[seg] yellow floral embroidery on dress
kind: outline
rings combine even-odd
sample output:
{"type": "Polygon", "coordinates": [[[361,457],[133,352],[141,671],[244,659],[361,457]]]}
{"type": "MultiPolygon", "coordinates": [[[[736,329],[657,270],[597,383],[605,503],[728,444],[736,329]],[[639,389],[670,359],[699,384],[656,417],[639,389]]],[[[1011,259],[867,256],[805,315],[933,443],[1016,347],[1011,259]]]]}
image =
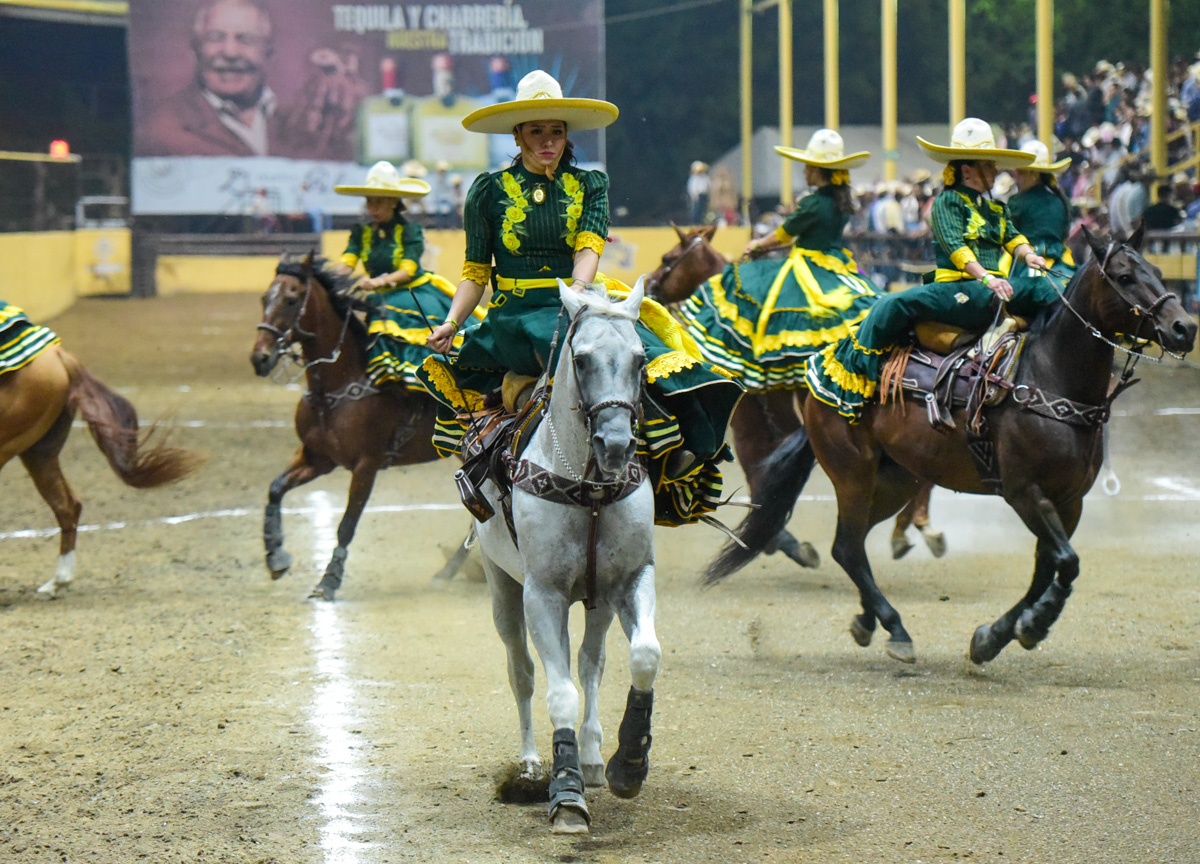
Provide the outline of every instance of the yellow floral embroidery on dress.
{"type": "Polygon", "coordinates": [[[668,377],[672,374],[694,366],[701,362],[683,351],[671,351],[656,358],[649,363],[646,368],[646,375],[649,383],[653,383],[659,378],[668,377]]]}
{"type": "Polygon", "coordinates": [[[525,221],[530,205],[525,196],[521,181],[508,172],[504,172],[501,177],[502,185],[507,196],[501,235],[502,244],[510,253],[519,254],[521,242],[519,235],[524,234],[526,230],[520,225],[525,221]]]}
{"type": "Polygon", "coordinates": [[[582,185],[574,174],[562,173],[559,183],[562,189],[570,197],[570,202],[566,208],[566,242],[573,250],[575,247],[579,219],[582,217],[584,192],[582,185]]]}
{"type": "Polygon", "coordinates": [[[446,398],[455,408],[465,412],[475,411],[481,409],[483,402],[483,395],[477,391],[459,388],[453,375],[443,362],[433,355],[425,358],[422,367],[428,375],[430,381],[442,396],[446,398]]]}

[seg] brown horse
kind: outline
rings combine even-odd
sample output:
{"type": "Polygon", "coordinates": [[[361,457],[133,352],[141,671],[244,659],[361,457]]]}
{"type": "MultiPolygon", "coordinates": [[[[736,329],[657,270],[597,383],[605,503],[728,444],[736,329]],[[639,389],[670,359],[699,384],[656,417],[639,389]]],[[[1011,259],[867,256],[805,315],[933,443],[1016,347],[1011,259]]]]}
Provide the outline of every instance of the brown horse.
{"type": "Polygon", "coordinates": [[[0,376],[0,469],[16,455],[22,460],[38,491],[54,513],[61,531],[59,557],[55,575],[37,589],[43,596],[52,597],[74,577],[76,535],[82,506],[62,473],[59,457],[77,413],[83,418],[116,476],[133,488],[153,488],[177,481],[200,466],[202,458],[188,451],[166,446],[163,439],[150,443],[156,425],[140,435],[137,413],[132,404],[91,375],[76,357],[54,343],[25,366],[0,376]]]}
{"type": "MultiPolygon", "coordinates": [[[[800,428],[798,408],[808,391],[747,392],[731,420],[736,455],[745,472],[752,495],[761,478],[761,466],[780,441],[800,428]]],[[[666,305],[681,303],[689,298],[705,280],[722,272],[730,262],[710,244],[717,227],[709,226],[684,230],[672,224],[680,243],[663,255],[662,263],[646,280],[646,294],[666,305]]],[[[897,516],[891,540],[893,557],[898,560],[914,548],[905,533],[910,526],[916,526],[931,551],[938,558],[946,553],[945,535],[930,528],[929,503],[933,484],[924,484],[897,516]]],[[[799,543],[785,528],[765,552],[783,551],[789,558],[806,567],[816,567],[820,557],[809,542],[799,543]]]]}
{"type": "Polygon", "coordinates": [[[897,613],[877,586],[863,544],[868,531],[907,501],[922,478],[960,492],[1002,495],[1037,539],[1032,585],[1019,602],[994,622],[977,628],[968,653],[975,664],[993,659],[1015,637],[1026,650],[1039,645],[1061,613],[1079,570],[1079,557],[1069,542],[1082,513],[1082,499],[1096,478],[1103,461],[1103,431],[1113,400],[1125,387],[1147,341],[1184,354],[1193,347],[1198,329],[1175,295],[1164,290],[1160,271],[1139,254],[1143,233],[1140,227],[1126,244],[1088,239],[1094,258],[1079,269],[1058,306],[1041,314],[1030,330],[1011,395],[984,414],[998,475],[993,483],[985,479],[968,449],[966,412],[956,411],[957,429],[949,434],[933,430],[924,412],[907,410],[899,403],[868,406],[859,424],[851,425],[834,410],[812,398],[804,407],[805,430],[784,443],[768,462],[765,481],[757,491],[763,507],[751,513],[738,530],[748,549],[727,545],[707,570],[707,583],[722,580],[764,548],[783,523],[812,466],[812,451],[834,484],[839,514],[832,554],[859,590],[863,612],[852,620],[851,632],[858,645],[868,646],[878,620],[890,634],[887,652],[905,663],[915,660],[912,642],[897,613]],[[1126,370],[1116,388],[1109,385],[1115,349],[1127,352],[1126,370]],[[1131,338],[1136,346],[1132,351],[1117,344],[1119,333],[1131,338]]]}
{"type": "MultiPolygon", "coordinates": [[[[263,317],[250,359],[258,376],[268,376],[291,345],[299,345],[308,388],[296,407],[295,427],[301,443],[287,469],[270,484],[263,531],[267,567],[276,580],[291,567],[292,556],[283,549],[281,503],[286,492],[341,467],[352,472],[348,501],[338,528],[337,545],[322,578],[309,597],[331,601],[342,584],[348,548],[379,471],[385,467],[434,461],[438,457],[431,443],[435,416],[435,401],[423,392],[397,388],[386,394],[366,384],[366,328],[352,311],[351,279],[335,273],[323,259],[282,257],[271,285],[263,296],[263,317]]],[[[449,578],[457,571],[469,550],[466,540],[436,578],[449,578]]]]}

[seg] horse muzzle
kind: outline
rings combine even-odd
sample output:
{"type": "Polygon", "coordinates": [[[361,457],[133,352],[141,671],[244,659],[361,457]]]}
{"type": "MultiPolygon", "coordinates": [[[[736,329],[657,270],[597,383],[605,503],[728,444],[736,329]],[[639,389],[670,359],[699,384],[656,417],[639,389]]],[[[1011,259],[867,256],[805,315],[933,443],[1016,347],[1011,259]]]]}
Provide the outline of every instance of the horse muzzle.
{"type": "Polygon", "coordinates": [[[273,344],[267,347],[258,346],[252,351],[250,359],[256,374],[260,377],[265,377],[269,375],[278,363],[280,352],[278,345],[273,344]]]}
{"type": "Polygon", "coordinates": [[[1198,326],[1196,321],[1186,314],[1179,314],[1158,331],[1160,342],[1165,349],[1176,353],[1185,354],[1191,351],[1195,346],[1198,326]]]}
{"type": "Polygon", "coordinates": [[[617,476],[636,455],[637,440],[633,433],[627,414],[618,410],[613,411],[614,416],[603,422],[597,423],[595,430],[591,437],[591,445],[597,468],[606,476],[617,476]]]}

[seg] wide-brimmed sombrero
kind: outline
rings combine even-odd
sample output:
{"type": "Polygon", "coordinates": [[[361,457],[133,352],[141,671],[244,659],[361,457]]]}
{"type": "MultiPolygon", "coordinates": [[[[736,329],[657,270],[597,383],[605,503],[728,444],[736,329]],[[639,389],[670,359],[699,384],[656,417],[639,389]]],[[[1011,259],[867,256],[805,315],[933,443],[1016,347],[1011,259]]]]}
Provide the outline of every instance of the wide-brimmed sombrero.
{"type": "Polygon", "coordinates": [[[1022,151],[1033,153],[1035,157],[1034,161],[1017,170],[1024,170],[1056,174],[1066,168],[1072,163],[1069,156],[1054,162],[1050,162],[1049,150],[1045,144],[1039,140],[1032,140],[1022,146],[1022,151]]]}
{"type": "Polygon", "coordinates": [[[404,198],[405,197],[420,197],[428,194],[431,190],[430,185],[422,180],[414,178],[402,178],[397,170],[389,161],[379,161],[370,169],[363,185],[343,185],[335,186],[334,190],[337,194],[351,196],[404,198]]]}
{"type": "Polygon", "coordinates": [[[839,133],[831,129],[825,128],[816,130],[811,137],[807,147],[803,150],[782,146],[775,146],[775,152],[782,156],[811,165],[832,170],[847,170],[861,166],[871,157],[869,151],[862,151],[846,155],[843,138],[839,133]]]}
{"type": "Polygon", "coordinates": [[[463,119],[462,126],[471,132],[498,134],[509,133],[518,124],[536,120],[557,120],[565,123],[569,131],[582,131],[606,127],[616,120],[619,112],[616,106],[603,100],[580,98],[564,98],[560,84],[543,70],[535,70],[523,77],[518,84],[514,100],[478,109],[463,119]]]}
{"type": "Polygon", "coordinates": [[[992,161],[1000,169],[1011,169],[1024,167],[1034,160],[1034,154],[1025,151],[997,148],[991,126],[978,118],[965,118],[953,128],[950,146],[937,145],[917,136],[917,141],[931,159],[943,164],[955,161],[992,161]]]}

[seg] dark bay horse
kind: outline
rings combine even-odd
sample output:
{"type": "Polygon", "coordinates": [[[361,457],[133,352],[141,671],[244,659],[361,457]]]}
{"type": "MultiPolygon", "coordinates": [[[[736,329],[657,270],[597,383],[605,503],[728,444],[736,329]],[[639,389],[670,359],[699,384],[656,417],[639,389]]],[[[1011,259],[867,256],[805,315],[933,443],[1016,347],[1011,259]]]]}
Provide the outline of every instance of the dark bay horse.
{"type": "Polygon", "coordinates": [[[60,552],[55,575],[37,590],[49,598],[73,580],[76,538],[82,506],[62,473],[59,457],[77,413],[87,424],[93,438],[120,480],[133,488],[154,488],[176,481],[196,470],[204,459],[192,452],[167,446],[164,438],[150,443],[155,426],[140,434],[137,412],[131,403],[95,378],[76,357],[55,343],[21,368],[0,376],[0,469],[15,456],[21,458],[39,493],[53,511],[60,528],[60,552]]]}
{"type": "MultiPolygon", "coordinates": [[[[808,390],[747,392],[731,420],[735,452],[744,471],[752,494],[760,483],[762,464],[783,439],[800,428],[798,409],[808,390]]],[[[673,225],[680,243],[664,254],[660,266],[646,279],[647,295],[666,305],[681,303],[689,298],[705,280],[722,272],[730,262],[710,244],[717,227],[709,226],[685,230],[673,225]]],[[[929,505],[933,484],[924,484],[897,516],[891,540],[894,559],[900,559],[914,547],[905,534],[910,526],[916,526],[934,556],[941,557],[946,551],[945,536],[930,526],[929,505]]],[[[805,568],[819,565],[819,555],[810,543],[798,541],[785,528],[765,552],[781,551],[805,568]]]]}
{"type": "MultiPolygon", "coordinates": [[[[300,261],[283,256],[262,302],[264,312],[250,361],[259,377],[269,375],[287,349],[299,345],[308,389],[297,405],[294,424],[301,443],[288,467],[270,485],[263,532],[267,566],[275,580],[290,568],[293,557],[283,549],[281,506],[285,493],[341,466],[352,473],[348,501],[338,528],[337,545],[322,578],[309,597],[331,601],[342,584],[348,549],[379,470],[388,466],[416,464],[438,459],[431,442],[435,415],[435,401],[425,393],[406,389],[387,394],[368,386],[365,375],[367,334],[364,324],[354,315],[349,297],[353,280],[335,273],[325,261],[310,256],[300,261]]],[[[469,552],[465,541],[437,577],[452,577],[469,552]]]]}
{"type": "Polygon", "coordinates": [[[904,505],[923,478],[959,492],[1002,495],[1037,539],[1033,577],[1027,593],[995,622],[977,628],[968,653],[975,664],[992,660],[1015,637],[1026,650],[1039,645],[1061,613],[1079,570],[1079,557],[1069,542],[1082,513],[1082,500],[1100,472],[1104,455],[1103,432],[1113,399],[1124,388],[1146,342],[1154,342],[1167,351],[1185,353],[1193,347],[1198,329],[1175,295],[1164,290],[1160,271],[1141,256],[1142,228],[1125,243],[1104,243],[1087,234],[1093,258],[1078,270],[1058,306],[1044,312],[1030,330],[1013,390],[1001,404],[984,411],[998,469],[998,488],[986,482],[968,450],[965,411],[955,411],[956,430],[948,434],[933,430],[922,411],[904,410],[903,404],[869,405],[858,425],[850,425],[834,410],[812,398],[804,407],[805,428],[786,441],[770,458],[755,500],[762,504],[738,528],[748,550],[728,544],[710,566],[705,580],[710,584],[723,579],[756,555],[786,522],[790,507],[813,466],[812,450],[837,490],[838,518],[833,554],[859,590],[863,612],[852,620],[851,632],[858,645],[868,646],[878,620],[890,634],[887,652],[905,663],[915,660],[912,642],[897,613],[877,586],[863,544],[869,529],[904,505]],[[1116,387],[1109,386],[1116,349],[1127,352],[1126,372],[1116,387]],[[1121,335],[1136,342],[1132,351],[1116,344],[1121,335]]]}

